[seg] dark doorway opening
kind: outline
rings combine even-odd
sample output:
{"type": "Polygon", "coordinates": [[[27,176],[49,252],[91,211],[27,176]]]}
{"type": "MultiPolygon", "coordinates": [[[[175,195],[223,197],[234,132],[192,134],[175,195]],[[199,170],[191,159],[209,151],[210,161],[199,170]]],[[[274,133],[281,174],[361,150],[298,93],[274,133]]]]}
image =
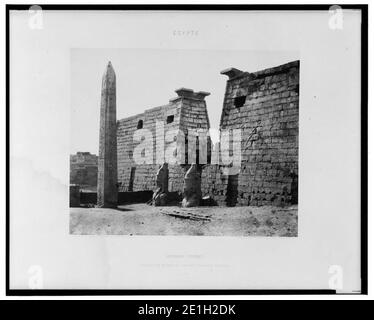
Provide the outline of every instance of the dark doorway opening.
{"type": "Polygon", "coordinates": [[[228,182],[226,196],[226,204],[231,207],[236,206],[237,202],[238,194],[238,181],[239,175],[237,174],[235,175],[229,175],[228,178],[228,182]]]}
{"type": "Polygon", "coordinates": [[[131,169],[129,182],[128,191],[131,192],[133,191],[133,188],[135,176],[136,167],[132,167],[131,169]]]}

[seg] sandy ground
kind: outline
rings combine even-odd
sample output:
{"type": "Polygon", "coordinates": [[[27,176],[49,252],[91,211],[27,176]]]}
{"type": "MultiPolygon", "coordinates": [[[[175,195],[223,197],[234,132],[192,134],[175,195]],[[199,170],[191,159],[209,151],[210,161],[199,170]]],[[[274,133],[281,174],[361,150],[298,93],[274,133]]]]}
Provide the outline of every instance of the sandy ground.
{"type": "Polygon", "coordinates": [[[259,207],[206,207],[184,208],[175,206],[161,207],[155,207],[144,204],[121,205],[118,209],[86,208],[70,208],[70,233],[82,235],[171,235],[224,236],[286,236],[290,237],[297,236],[297,205],[282,208],[269,206],[259,207]]]}

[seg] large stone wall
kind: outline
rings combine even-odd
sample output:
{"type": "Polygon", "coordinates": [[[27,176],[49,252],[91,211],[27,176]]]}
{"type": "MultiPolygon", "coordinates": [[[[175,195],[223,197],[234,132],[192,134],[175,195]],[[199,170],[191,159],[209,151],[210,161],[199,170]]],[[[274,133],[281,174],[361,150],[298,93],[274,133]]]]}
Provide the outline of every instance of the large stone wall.
{"type": "Polygon", "coordinates": [[[221,129],[240,129],[242,136],[241,150],[242,154],[240,173],[236,176],[228,176],[221,179],[223,184],[226,184],[226,205],[261,205],[297,202],[298,152],[299,102],[299,61],[294,61],[280,66],[252,73],[243,72],[235,69],[229,69],[221,72],[229,77],[227,83],[223,109],[220,126],[221,129]]]}
{"type": "MultiPolygon", "coordinates": [[[[206,106],[204,98],[209,94],[205,92],[194,92],[189,89],[182,88],[177,90],[178,97],[171,99],[167,105],[157,107],[147,110],[143,113],[117,121],[117,130],[118,168],[119,191],[125,192],[130,191],[154,190],[156,186],[155,175],[160,165],[165,161],[160,150],[156,148],[156,139],[163,140],[163,135],[165,135],[165,145],[161,149],[165,150],[166,156],[171,149],[185,150],[184,158],[187,163],[187,155],[188,147],[179,149],[179,146],[187,139],[189,130],[194,129],[209,130],[209,123],[206,106]],[[134,152],[141,142],[137,139],[134,140],[134,135],[137,131],[139,135],[149,136],[149,132],[144,131],[149,130],[152,135],[153,146],[149,146],[153,153],[148,153],[144,152],[144,163],[140,164],[135,161],[134,156],[134,152]],[[170,117],[174,117],[171,123],[170,117]]],[[[188,168],[183,165],[169,163],[169,191],[182,191],[184,174],[188,168]]]]}

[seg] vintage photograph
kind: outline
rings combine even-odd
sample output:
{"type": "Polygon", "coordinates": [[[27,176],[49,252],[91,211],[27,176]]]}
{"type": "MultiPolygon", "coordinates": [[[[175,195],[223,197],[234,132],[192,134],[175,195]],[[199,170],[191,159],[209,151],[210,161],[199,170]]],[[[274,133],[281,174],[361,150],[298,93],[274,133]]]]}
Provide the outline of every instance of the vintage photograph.
{"type": "Polygon", "coordinates": [[[13,5],[7,10],[8,23],[9,185],[8,241],[9,245],[9,291],[33,295],[32,290],[87,295],[96,294],[178,294],[257,293],[320,293],[356,293],[365,292],[362,245],[365,241],[364,189],[360,186],[364,169],[362,144],[365,125],[365,49],[367,10],[356,6],[208,6],[139,6],[117,5],[21,6],[13,5]]]}
{"type": "Polygon", "coordinates": [[[70,233],[76,235],[165,235],[298,237],[298,143],[299,121],[299,73],[301,62],[297,58],[272,66],[272,60],[282,61],[282,55],[267,53],[260,58],[261,53],[245,52],[239,55],[253,61],[246,66],[245,59],[235,59],[235,55],[222,53],[208,52],[133,50],[130,54],[124,50],[89,50],[71,49],[72,66],[71,137],[72,151],[70,158],[70,233]],[[144,60],[160,59],[158,64],[144,66],[144,60]],[[157,92],[153,100],[144,96],[150,93],[149,85],[157,92]],[[177,68],[183,60],[184,67],[177,68]],[[187,78],[188,86],[182,82],[187,78]]]}

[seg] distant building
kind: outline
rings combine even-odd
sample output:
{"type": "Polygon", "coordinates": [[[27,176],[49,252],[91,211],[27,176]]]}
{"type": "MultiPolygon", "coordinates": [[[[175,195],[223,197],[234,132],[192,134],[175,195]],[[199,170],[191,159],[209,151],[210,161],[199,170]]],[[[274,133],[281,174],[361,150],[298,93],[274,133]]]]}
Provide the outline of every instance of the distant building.
{"type": "Polygon", "coordinates": [[[97,186],[98,168],[98,156],[89,152],[78,152],[74,155],[70,155],[70,184],[74,184],[79,185],[81,189],[96,191],[97,186]]]}

